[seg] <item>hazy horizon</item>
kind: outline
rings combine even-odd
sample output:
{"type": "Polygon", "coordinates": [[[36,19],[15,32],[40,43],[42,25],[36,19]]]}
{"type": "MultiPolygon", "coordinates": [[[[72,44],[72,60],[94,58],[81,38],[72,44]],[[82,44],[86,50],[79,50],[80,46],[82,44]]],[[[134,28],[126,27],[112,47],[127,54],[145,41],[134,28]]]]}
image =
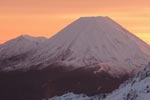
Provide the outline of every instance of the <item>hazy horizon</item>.
{"type": "Polygon", "coordinates": [[[56,33],[70,23],[76,19],[83,16],[108,16],[123,26],[131,32],[142,39],[143,40],[148,43],[150,43],[150,27],[149,29],[150,23],[150,9],[149,4],[150,6],[150,1],[148,0],[138,0],[130,1],[128,0],[124,1],[116,0],[115,2],[112,0],[100,0],[102,1],[94,0],[82,0],[78,1],[70,0],[66,0],[58,1],[60,0],[51,1],[47,0],[43,1],[37,0],[28,0],[24,1],[16,0],[10,1],[12,0],[0,0],[0,22],[1,20],[0,27],[0,43],[2,43],[6,41],[16,37],[22,34],[28,34],[34,36],[43,36],[50,37],[56,33]]]}

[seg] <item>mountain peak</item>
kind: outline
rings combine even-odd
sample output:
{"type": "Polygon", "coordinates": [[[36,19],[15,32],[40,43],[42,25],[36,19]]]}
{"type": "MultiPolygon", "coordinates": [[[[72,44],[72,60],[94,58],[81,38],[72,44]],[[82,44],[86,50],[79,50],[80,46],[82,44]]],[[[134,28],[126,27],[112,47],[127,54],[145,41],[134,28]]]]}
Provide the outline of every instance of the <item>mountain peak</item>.
{"type": "Polygon", "coordinates": [[[26,34],[22,34],[24,35],[20,35],[20,37],[27,38],[33,37],[26,34]]]}
{"type": "Polygon", "coordinates": [[[84,22],[89,23],[89,22],[93,23],[96,22],[94,23],[105,21],[112,19],[107,16],[91,16],[89,17],[81,17],[74,22],[84,22]]]}
{"type": "Polygon", "coordinates": [[[71,65],[79,67],[96,64],[102,63],[108,65],[108,66],[113,64],[111,63],[117,62],[118,66],[125,65],[121,68],[131,70],[133,69],[129,68],[131,65],[136,66],[138,66],[147,63],[148,58],[149,60],[149,55],[148,55],[144,52],[149,51],[150,51],[150,47],[138,38],[111,19],[112,18],[99,16],[97,17],[82,17],[78,19],[69,25],[59,32],[53,37],[46,42],[47,43],[42,46],[43,50],[41,50],[36,54],[38,55],[42,55],[40,59],[39,61],[45,60],[42,57],[47,57],[48,55],[50,61],[53,60],[65,65],[71,65]],[[145,48],[145,49],[141,50],[142,44],[145,48]],[[142,59],[137,59],[139,58],[144,58],[142,59]],[[126,67],[126,63],[128,67],[126,67]],[[48,53],[43,53],[46,52],[48,53]],[[58,57],[60,58],[55,58],[58,57]]]}
{"type": "Polygon", "coordinates": [[[80,19],[105,19],[110,17],[107,16],[87,16],[83,17],[78,18],[80,19]]]}
{"type": "Polygon", "coordinates": [[[8,41],[1,45],[0,52],[1,59],[4,59],[9,58],[9,57],[18,55],[23,54],[35,48],[36,48],[41,44],[47,40],[46,38],[40,37],[34,37],[27,35],[22,35],[20,36],[8,41]]]}
{"type": "Polygon", "coordinates": [[[36,43],[40,42],[43,42],[47,40],[47,38],[43,37],[35,37],[28,35],[21,35],[18,37],[14,39],[17,40],[21,40],[21,41],[23,40],[27,41],[28,40],[34,42],[38,42],[36,43]]]}
{"type": "Polygon", "coordinates": [[[25,40],[23,39],[27,40],[25,39],[29,40],[32,40],[36,37],[34,37],[27,35],[21,35],[17,37],[14,39],[19,40],[25,40]]]}

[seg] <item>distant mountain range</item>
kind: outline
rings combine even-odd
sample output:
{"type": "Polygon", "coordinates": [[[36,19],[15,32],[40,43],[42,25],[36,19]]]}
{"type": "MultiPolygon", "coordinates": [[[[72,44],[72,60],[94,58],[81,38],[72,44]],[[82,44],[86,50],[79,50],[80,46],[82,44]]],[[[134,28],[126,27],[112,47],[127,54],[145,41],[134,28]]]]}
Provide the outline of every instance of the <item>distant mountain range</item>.
{"type": "Polygon", "coordinates": [[[77,20],[69,25],[54,36],[52,38],[48,39],[41,37],[36,38],[27,35],[23,35],[19,37],[0,45],[0,88],[2,88],[0,91],[0,98],[8,98],[8,100],[13,97],[16,100],[40,100],[44,98],[47,99],[53,96],[57,95],[61,95],[68,92],[81,93],[87,94],[89,96],[101,93],[109,93],[118,88],[120,84],[126,80],[134,75],[150,62],[150,46],[138,38],[118,24],[108,17],[82,17],[77,20]],[[6,95],[10,95],[9,97],[6,95]]]}

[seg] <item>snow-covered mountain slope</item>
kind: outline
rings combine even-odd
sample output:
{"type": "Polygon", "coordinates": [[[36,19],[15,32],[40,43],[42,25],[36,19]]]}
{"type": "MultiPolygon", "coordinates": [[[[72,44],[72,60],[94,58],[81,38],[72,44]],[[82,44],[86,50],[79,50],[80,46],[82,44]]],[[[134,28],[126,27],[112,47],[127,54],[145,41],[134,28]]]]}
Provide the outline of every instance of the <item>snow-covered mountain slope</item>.
{"type": "MultiPolygon", "coordinates": [[[[12,62],[16,60],[19,64],[21,62],[19,62],[20,60],[19,59],[23,58],[29,53],[31,53],[32,54],[39,45],[47,40],[46,38],[42,37],[33,37],[26,35],[22,35],[18,37],[9,41],[8,41],[0,46],[0,64],[2,69],[3,65],[2,63],[8,63],[12,66],[13,65],[12,62]],[[18,57],[18,61],[17,59],[18,57]]],[[[7,67],[9,66],[4,66],[4,70],[7,67]]]]}
{"type": "Polygon", "coordinates": [[[145,70],[143,70],[137,74],[138,75],[126,83],[123,84],[119,89],[115,91],[104,99],[105,100],[150,100],[150,64],[143,69],[145,70]]]}
{"type": "Polygon", "coordinates": [[[2,44],[0,50],[0,59],[6,58],[21,54],[25,53],[31,50],[32,49],[33,49],[38,46],[38,45],[46,40],[46,38],[41,37],[35,38],[37,37],[32,37],[27,35],[23,35],[21,36],[20,36],[16,38],[6,42],[7,43],[2,44]]]}
{"type": "Polygon", "coordinates": [[[139,66],[147,64],[150,59],[150,47],[144,42],[126,30],[118,24],[109,18],[107,17],[81,17],[76,21],[71,24],[62,30],[57,34],[42,45],[35,55],[31,57],[32,61],[32,64],[38,65],[39,64],[43,64],[42,68],[43,67],[45,67],[51,64],[57,64],[65,66],[74,66],[74,68],[79,68],[79,67],[96,65],[101,66],[100,70],[104,70],[109,69],[109,72],[112,73],[117,70],[121,71],[124,70],[123,72],[129,72],[139,66]],[[116,67],[112,67],[112,65],[114,66],[116,67]]]}
{"type": "MultiPolygon", "coordinates": [[[[109,72],[109,74],[116,73],[116,71],[119,73],[131,73],[131,71],[135,70],[136,67],[147,64],[150,59],[150,47],[144,42],[126,30],[118,24],[111,19],[107,17],[82,17],[72,23],[62,30],[57,34],[48,40],[38,47],[37,51],[30,55],[29,60],[30,61],[24,61],[24,64],[20,64],[20,67],[17,67],[24,69],[29,68],[32,66],[43,65],[38,68],[41,69],[53,64],[64,66],[69,66],[70,68],[68,69],[74,69],[82,67],[87,66],[91,67],[96,65],[100,67],[99,71],[103,70],[109,72]]],[[[23,53],[27,45],[28,49],[32,49],[32,47],[36,46],[37,41],[42,40],[44,39],[38,38],[39,39],[32,38],[28,36],[22,36],[23,38],[24,39],[20,38],[11,41],[11,45],[10,42],[4,44],[4,45],[0,50],[0,54],[1,58],[14,55],[14,54],[18,55],[18,53],[23,53]],[[14,42],[21,40],[23,41],[21,42],[17,42],[17,44],[14,42]],[[28,42],[26,41],[30,42],[32,43],[26,43],[28,42]],[[23,43],[24,45],[21,44],[23,43]]],[[[14,70],[16,69],[11,69],[14,70]]]]}

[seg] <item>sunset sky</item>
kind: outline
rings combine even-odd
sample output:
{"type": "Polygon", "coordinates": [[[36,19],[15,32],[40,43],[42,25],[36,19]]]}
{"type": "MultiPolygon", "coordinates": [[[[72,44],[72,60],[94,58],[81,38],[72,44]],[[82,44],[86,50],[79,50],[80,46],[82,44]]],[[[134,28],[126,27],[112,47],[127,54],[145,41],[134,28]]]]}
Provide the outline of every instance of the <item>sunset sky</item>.
{"type": "Polygon", "coordinates": [[[69,23],[82,16],[108,16],[110,17],[119,23],[127,29],[145,41],[150,44],[150,0],[0,0],[0,43],[2,43],[10,39],[18,36],[22,34],[28,34],[34,36],[43,36],[50,37],[56,33],[65,26],[69,24],[69,23]]]}

